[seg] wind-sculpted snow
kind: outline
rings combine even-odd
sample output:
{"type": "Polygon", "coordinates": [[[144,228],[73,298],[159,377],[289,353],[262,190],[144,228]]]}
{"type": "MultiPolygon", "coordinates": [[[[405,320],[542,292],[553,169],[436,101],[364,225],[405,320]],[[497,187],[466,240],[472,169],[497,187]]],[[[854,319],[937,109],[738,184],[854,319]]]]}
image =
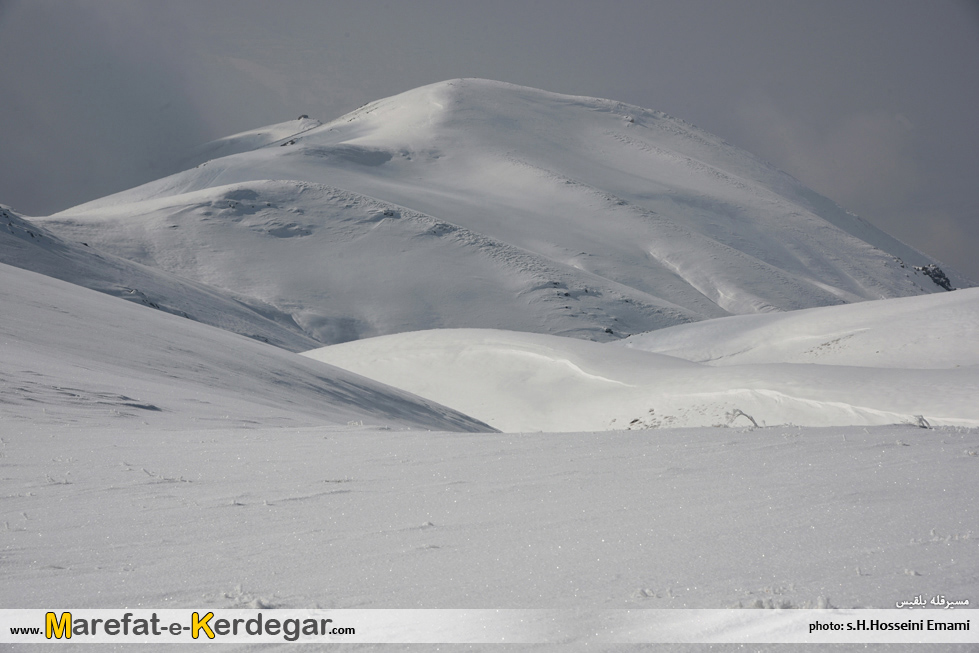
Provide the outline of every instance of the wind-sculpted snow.
{"type": "MultiPolygon", "coordinates": [[[[857,367],[845,365],[796,365],[768,360],[769,364],[710,366],[658,353],[546,335],[484,330],[458,329],[399,334],[326,347],[305,354],[455,408],[506,432],[645,429],[669,427],[802,425],[813,426],[895,424],[979,426],[979,366],[974,364],[956,369],[908,369],[857,367]]],[[[903,349],[913,361],[924,357],[915,354],[917,342],[898,331],[883,347],[903,349]]],[[[975,355],[977,340],[974,326],[968,340],[945,346],[952,352],[961,348],[975,355]]],[[[832,308],[821,308],[809,313],[831,312],[832,308]]],[[[672,329],[698,328],[700,324],[672,329]]],[[[925,353],[933,347],[925,342],[925,353]]]]}
{"type": "Polygon", "coordinates": [[[3,430],[61,424],[131,428],[138,424],[178,428],[216,426],[346,424],[353,421],[384,425],[470,431],[492,430],[461,414],[328,365],[317,364],[289,352],[186,319],[132,304],[28,271],[0,264],[0,367],[3,371],[3,391],[0,403],[3,430]]]}
{"type": "Polygon", "coordinates": [[[70,238],[89,238],[127,258],[272,307],[277,313],[290,316],[300,334],[325,344],[377,335],[422,329],[435,325],[486,326],[605,339],[697,319],[697,314],[623,284],[425,214],[329,186],[298,181],[264,181],[230,185],[98,210],[100,219],[113,223],[112,234],[93,230],[85,217],[58,220],[58,231],[70,238]]]}
{"type": "MultiPolygon", "coordinates": [[[[764,313],[943,291],[916,268],[934,263],[754,157],[665,114],[607,100],[566,96],[484,80],[453,80],[417,89],[370,104],[332,122],[294,121],[224,139],[235,154],[213,159],[185,172],[42,219],[44,226],[68,239],[85,241],[122,257],[215,286],[255,305],[268,305],[297,324],[303,335],[327,344],[376,335],[440,327],[489,327],[607,340],[659,328],[734,314],[764,313]]],[[[967,284],[950,273],[956,287],[967,284]]]]}
{"type": "Polygon", "coordinates": [[[298,119],[243,132],[215,140],[198,147],[188,158],[186,162],[186,167],[196,166],[210,160],[273,145],[286,146],[295,143],[294,139],[306,132],[321,125],[320,121],[303,116],[298,119]]]}
{"type": "Polygon", "coordinates": [[[965,289],[951,293],[774,314],[742,316],[706,321],[634,336],[615,344],[650,352],[656,352],[717,366],[774,363],[805,363],[886,368],[949,369],[979,365],[979,289],[965,289]]]}

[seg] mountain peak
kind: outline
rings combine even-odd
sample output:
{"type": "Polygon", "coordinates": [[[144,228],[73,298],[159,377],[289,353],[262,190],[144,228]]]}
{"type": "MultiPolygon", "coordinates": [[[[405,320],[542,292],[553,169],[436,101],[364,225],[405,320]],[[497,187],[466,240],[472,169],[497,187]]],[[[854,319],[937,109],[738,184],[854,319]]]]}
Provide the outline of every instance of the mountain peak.
{"type": "Polygon", "coordinates": [[[114,254],[222,289],[250,304],[271,307],[305,336],[326,343],[435,327],[493,327],[607,340],[662,327],[726,315],[780,311],[940,291],[930,278],[917,270],[935,262],[866,223],[761,160],[704,131],[662,113],[609,100],[565,95],[484,79],[455,79],[428,85],[373,102],[323,125],[304,118],[218,140],[212,159],[182,173],[54,215],[43,223],[57,234],[92,243],[114,254]]]}

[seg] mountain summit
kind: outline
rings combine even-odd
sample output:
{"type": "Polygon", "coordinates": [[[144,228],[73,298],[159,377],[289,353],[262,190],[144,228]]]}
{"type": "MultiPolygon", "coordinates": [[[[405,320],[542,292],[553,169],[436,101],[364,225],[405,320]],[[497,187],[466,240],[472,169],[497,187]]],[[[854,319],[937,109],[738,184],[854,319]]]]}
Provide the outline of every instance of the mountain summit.
{"type": "Polygon", "coordinates": [[[704,131],[662,113],[609,100],[568,96],[493,81],[464,79],[436,83],[372,103],[327,124],[304,118],[230,137],[200,150],[215,157],[187,171],[38,220],[64,240],[90,243],[93,248],[211,287],[304,336],[325,345],[379,335],[441,327],[497,328],[605,340],[709,318],[814,307],[944,291],[918,269],[935,263],[757,158],[704,131]]]}

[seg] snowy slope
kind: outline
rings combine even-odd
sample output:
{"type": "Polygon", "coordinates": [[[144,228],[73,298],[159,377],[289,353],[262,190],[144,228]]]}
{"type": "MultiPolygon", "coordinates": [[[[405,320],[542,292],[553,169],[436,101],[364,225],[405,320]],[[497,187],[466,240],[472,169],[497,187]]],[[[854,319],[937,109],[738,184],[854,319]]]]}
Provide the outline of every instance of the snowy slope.
{"type": "Polygon", "coordinates": [[[193,167],[210,160],[256,149],[275,144],[282,145],[303,133],[321,125],[320,121],[306,117],[301,117],[297,119],[235,134],[215,140],[200,146],[188,156],[184,168],[193,167]]]}
{"type": "Polygon", "coordinates": [[[888,300],[780,314],[730,317],[643,334],[617,343],[600,344],[546,335],[486,330],[437,330],[393,335],[330,346],[304,354],[456,408],[507,432],[656,428],[675,426],[802,425],[811,426],[919,423],[919,415],[931,424],[979,425],[979,288],[938,295],[888,300]]]}
{"type": "Polygon", "coordinates": [[[230,293],[116,256],[98,250],[87,243],[66,241],[16,214],[8,208],[0,206],[0,262],[36,272],[160,310],[237,333],[293,351],[306,350],[318,343],[307,337],[288,315],[261,304],[251,306],[235,299],[230,293]]]}
{"type": "Polygon", "coordinates": [[[325,343],[434,327],[490,327],[606,340],[701,319],[931,293],[941,289],[911,266],[933,262],[755,158],[698,129],[663,114],[607,100],[566,96],[484,80],[454,80],[416,89],[369,105],[320,127],[289,123],[230,138],[227,152],[250,146],[257,148],[212,160],[185,172],[57,214],[41,224],[68,239],[89,242],[115,254],[232,292],[290,315],[308,336],[325,343]]]}
{"type": "MultiPolygon", "coordinates": [[[[891,607],[918,594],[973,600],[979,590],[974,480],[979,453],[979,429],[886,427],[700,429],[550,434],[439,433],[425,428],[479,431],[479,424],[432,404],[261,343],[14,267],[0,265],[0,606],[4,608],[177,608],[197,611],[233,608],[558,608],[565,619],[607,608],[891,607]],[[390,426],[381,430],[348,422],[390,426]]],[[[669,376],[706,367],[690,361],[581,340],[517,334],[529,338],[517,354],[529,358],[562,340],[566,358],[548,369],[588,365],[591,351],[601,351],[590,374],[618,374],[625,383],[639,382],[650,360],[669,376]]],[[[643,647],[595,646],[585,626],[574,628],[547,650],[648,650],[643,647]]],[[[914,650],[964,651],[969,647],[934,646],[914,650]]],[[[690,651],[690,646],[657,645],[655,650],[690,651]]],[[[513,335],[496,333],[496,341],[513,344],[513,335]]],[[[500,651],[496,644],[466,650],[500,651]]]]}
{"type": "MultiPolygon", "coordinates": [[[[291,317],[311,338],[328,343],[436,326],[481,326],[601,337],[607,329],[631,331],[696,319],[695,314],[635,290],[428,216],[346,191],[309,182],[265,181],[219,187],[99,210],[100,217],[113,225],[109,243],[104,237],[101,243],[121,256],[274,306],[278,312],[291,317]]],[[[67,223],[43,221],[76,238],[100,237],[96,230],[65,228],[67,223]]]]}
{"type": "Polygon", "coordinates": [[[946,369],[979,365],[979,289],[972,288],[951,293],[763,315],[739,316],[702,322],[633,336],[615,344],[718,366],[783,362],[889,368],[946,369]]]}
{"type": "Polygon", "coordinates": [[[218,426],[346,424],[350,422],[455,430],[489,430],[483,425],[458,413],[360,377],[259,342],[31,272],[0,263],[0,367],[3,371],[0,404],[0,430],[7,434],[65,424],[133,429],[145,425],[171,429],[218,426]]]}

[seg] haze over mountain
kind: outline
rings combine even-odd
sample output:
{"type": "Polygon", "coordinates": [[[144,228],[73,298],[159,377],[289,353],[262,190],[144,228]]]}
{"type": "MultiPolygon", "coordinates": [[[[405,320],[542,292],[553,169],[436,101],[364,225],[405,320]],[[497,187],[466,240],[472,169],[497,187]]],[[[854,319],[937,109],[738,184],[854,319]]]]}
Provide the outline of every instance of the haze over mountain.
{"type": "MultiPolygon", "coordinates": [[[[66,241],[81,241],[120,257],[203,284],[261,310],[265,316],[302,336],[325,344],[428,328],[487,327],[607,340],[668,326],[728,315],[788,310],[943,291],[916,269],[934,262],[755,158],[692,126],[658,112],[607,100],[567,96],[496,82],[467,79],[438,83],[372,103],[324,125],[305,118],[223,139],[200,149],[197,160],[218,156],[184,172],[38,220],[66,241]]],[[[947,271],[955,286],[963,282],[947,271]]]]}
{"type": "Polygon", "coordinates": [[[464,415],[329,365],[313,364],[284,350],[186,319],[127,302],[36,273],[0,263],[0,302],[6,308],[0,316],[0,365],[3,369],[2,432],[10,434],[64,425],[124,429],[161,428],[178,429],[277,424],[281,426],[340,425],[366,420],[387,426],[482,431],[492,430],[464,415]]]}
{"type": "Polygon", "coordinates": [[[278,317],[277,313],[261,306],[251,307],[233,299],[229,293],[98,250],[87,243],[63,240],[39,225],[26,220],[6,207],[0,206],[0,262],[87,287],[110,295],[237,333],[290,350],[300,351],[317,345],[316,341],[270,319],[265,313],[278,317]]]}

